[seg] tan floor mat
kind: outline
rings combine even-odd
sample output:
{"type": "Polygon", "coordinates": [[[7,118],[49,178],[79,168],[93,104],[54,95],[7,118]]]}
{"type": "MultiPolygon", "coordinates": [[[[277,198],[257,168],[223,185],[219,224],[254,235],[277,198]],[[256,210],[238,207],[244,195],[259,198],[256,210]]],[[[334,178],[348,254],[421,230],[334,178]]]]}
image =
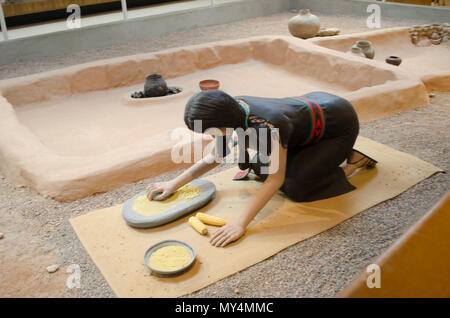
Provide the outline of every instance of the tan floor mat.
{"type": "MultiPolygon", "coordinates": [[[[295,203],[284,197],[282,193],[276,194],[252,222],[244,237],[225,248],[217,248],[210,245],[208,237],[202,236],[189,227],[187,220],[190,214],[174,222],[161,227],[145,230],[131,228],[123,220],[121,214],[121,205],[88,213],[71,219],[71,223],[83,245],[118,297],[177,297],[193,292],[263,260],[292,245],[322,232],[359,213],[379,203],[396,196],[426,178],[442,170],[413,156],[406,154],[360,136],[355,147],[380,162],[374,170],[363,169],[350,180],[358,189],[334,198],[308,203],[295,203]],[[150,274],[143,262],[144,251],[151,245],[163,239],[178,239],[189,243],[197,251],[197,261],[189,271],[175,278],[161,278],[150,274]]],[[[231,223],[239,216],[251,195],[258,191],[261,183],[254,181],[232,181],[232,177],[238,171],[237,167],[203,178],[213,181],[217,187],[216,198],[206,206],[200,210],[209,214],[222,217],[231,223]]],[[[208,230],[212,232],[216,229],[211,226],[208,230]]]]}

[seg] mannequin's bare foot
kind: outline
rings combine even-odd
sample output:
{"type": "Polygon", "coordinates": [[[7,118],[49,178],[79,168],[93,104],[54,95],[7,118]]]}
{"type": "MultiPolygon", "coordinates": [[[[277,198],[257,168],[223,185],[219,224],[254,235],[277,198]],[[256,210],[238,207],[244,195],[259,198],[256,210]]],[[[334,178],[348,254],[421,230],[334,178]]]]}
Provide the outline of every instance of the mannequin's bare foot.
{"type": "Polygon", "coordinates": [[[351,154],[349,159],[347,160],[347,164],[344,168],[345,175],[348,177],[349,176],[357,169],[363,167],[372,168],[376,165],[377,161],[374,160],[360,152],[355,150],[353,150],[352,154],[351,154]]]}

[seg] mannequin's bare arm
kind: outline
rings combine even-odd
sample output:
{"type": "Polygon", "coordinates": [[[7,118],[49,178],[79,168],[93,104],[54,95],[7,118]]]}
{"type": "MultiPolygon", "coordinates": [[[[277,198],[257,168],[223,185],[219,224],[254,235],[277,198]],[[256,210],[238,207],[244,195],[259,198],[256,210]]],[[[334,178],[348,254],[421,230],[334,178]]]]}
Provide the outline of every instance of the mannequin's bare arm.
{"type": "Polygon", "coordinates": [[[213,245],[217,247],[222,247],[233,241],[239,239],[244,233],[249,224],[256,215],[265,205],[270,199],[280,188],[284,182],[286,170],[287,150],[279,144],[278,158],[274,158],[273,152],[270,161],[279,160],[279,166],[277,172],[269,175],[258,191],[252,198],[249,204],[245,208],[242,214],[236,223],[226,225],[222,227],[212,235],[210,242],[213,245]]]}
{"type": "Polygon", "coordinates": [[[190,167],[181,174],[172,180],[174,187],[177,189],[182,186],[197,178],[216,167],[221,163],[215,161],[215,152],[214,150],[206,156],[190,167]]]}
{"type": "Polygon", "coordinates": [[[175,178],[169,181],[165,182],[158,182],[150,184],[147,189],[147,196],[149,200],[155,199],[157,200],[161,200],[167,197],[172,193],[182,186],[192,181],[193,179],[197,178],[220,164],[220,160],[217,160],[216,154],[215,147],[212,147],[211,151],[203,158],[184,171],[184,172],[175,178]],[[154,197],[155,193],[162,193],[158,195],[154,197]]]}
{"type": "Polygon", "coordinates": [[[256,194],[255,194],[237,222],[242,228],[246,229],[248,225],[251,221],[256,215],[265,205],[270,199],[280,188],[284,183],[286,167],[287,150],[279,145],[279,168],[277,172],[273,174],[269,174],[267,178],[256,194]]]}

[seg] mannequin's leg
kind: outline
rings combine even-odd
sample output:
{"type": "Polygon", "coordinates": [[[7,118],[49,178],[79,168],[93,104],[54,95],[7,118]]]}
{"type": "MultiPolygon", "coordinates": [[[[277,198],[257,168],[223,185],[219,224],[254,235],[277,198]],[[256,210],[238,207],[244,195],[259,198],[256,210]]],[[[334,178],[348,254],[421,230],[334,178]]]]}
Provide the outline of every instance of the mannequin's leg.
{"type": "Polygon", "coordinates": [[[345,174],[347,177],[354,173],[356,169],[361,168],[366,166],[369,168],[371,168],[375,166],[377,162],[373,159],[369,157],[358,151],[353,150],[353,151],[350,156],[347,160],[347,163],[343,169],[344,169],[345,174]]]}
{"type": "Polygon", "coordinates": [[[338,138],[324,139],[316,144],[302,148],[294,153],[288,151],[288,158],[285,182],[281,189],[290,198],[295,201],[312,201],[343,194],[355,188],[348,182],[343,169],[339,165],[345,161],[351,154],[356,137],[352,136],[343,136],[338,138]]]}

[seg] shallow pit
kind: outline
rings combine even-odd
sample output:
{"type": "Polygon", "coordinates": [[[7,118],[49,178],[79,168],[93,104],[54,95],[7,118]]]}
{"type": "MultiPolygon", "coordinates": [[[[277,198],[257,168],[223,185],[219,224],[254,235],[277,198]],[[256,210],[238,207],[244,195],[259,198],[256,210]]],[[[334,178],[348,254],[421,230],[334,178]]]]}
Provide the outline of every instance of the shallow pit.
{"type": "Polygon", "coordinates": [[[341,95],[350,91],[341,85],[335,85],[312,78],[302,77],[261,61],[249,60],[236,64],[224,65],[171,79],[170,84],[185,86],[185,93],[159,97],[139,99],[128,97],[130,91],[138,90],[141,85],[129,86],[73,95],[69,98],[50,99],[43,102],[27,104],[15,108],[16,115],[21,123],[40,139],[43,144],[58,155],[67,156],[87,156],[98,155],[121,147],[132,141],[148,138],[159,132],[170,131],[175,128],[184,126],[183,113],[187,99],[198,90],[198,82],[204,78],[215,77],[221,80],[221,89],[234,95],[244,92],[249,95],[273,97],[298,95],[317,90],[322,90],[341,95]],[[258,83],[260,78],[264,78],[264,83],[258,83]]]}
{"type": "Polygon", "coordinates": [[[438,45],[432,45],[425,47],[416,46],[411,41],[408,28],[402,27],[367,32],[350,34],[324,38],[315,38],[308,40],[313,43],[324,47],[344,52],[349,51],[350,47],[355,44],[357,40],[367,40],[371,42],[375,50],[375,55],[374,60],[384,63],[386,58],[392,55],[400,57],[402,61],[398,67],[403,70],[413,73],[420,77],[429,90],[446,92],[450,91],[450,41],[444,42],[438,45]]]}
{"type": "MultiPolygon", "coordinates": [[[[262,36],[235,40],[209,43],[151,53],[99,61],[0,82],[0,165],[3,173],[16,184],[30,187],[43,195],[64,201],[69,201],[186,166],[172,162],[170,155],[172,146],[179,141],[170,138],[173,129],[184,127],[183,114],[185,105],[190,96],[199,90],[198,81],[208,78],[220,80],[222,90],[232,95],[253,95],[267,97],[282,97],[299,95],[313,91],[321,90],[337,94],[350,100],[355,107],[362,121],[381,117],[428,103],[427,91],[419,78],[407,72],[364,59],[358,59],[289,36],[262,36]],[[169,86],[183,87],[182,93],[157,98],[133,99],[140,103],[131,105],[127,96],[132,92],[142,89],[146,73],[161,73],[169,86]]],[[[210,141],[197,134],[204,144],[210,141]]]]}

